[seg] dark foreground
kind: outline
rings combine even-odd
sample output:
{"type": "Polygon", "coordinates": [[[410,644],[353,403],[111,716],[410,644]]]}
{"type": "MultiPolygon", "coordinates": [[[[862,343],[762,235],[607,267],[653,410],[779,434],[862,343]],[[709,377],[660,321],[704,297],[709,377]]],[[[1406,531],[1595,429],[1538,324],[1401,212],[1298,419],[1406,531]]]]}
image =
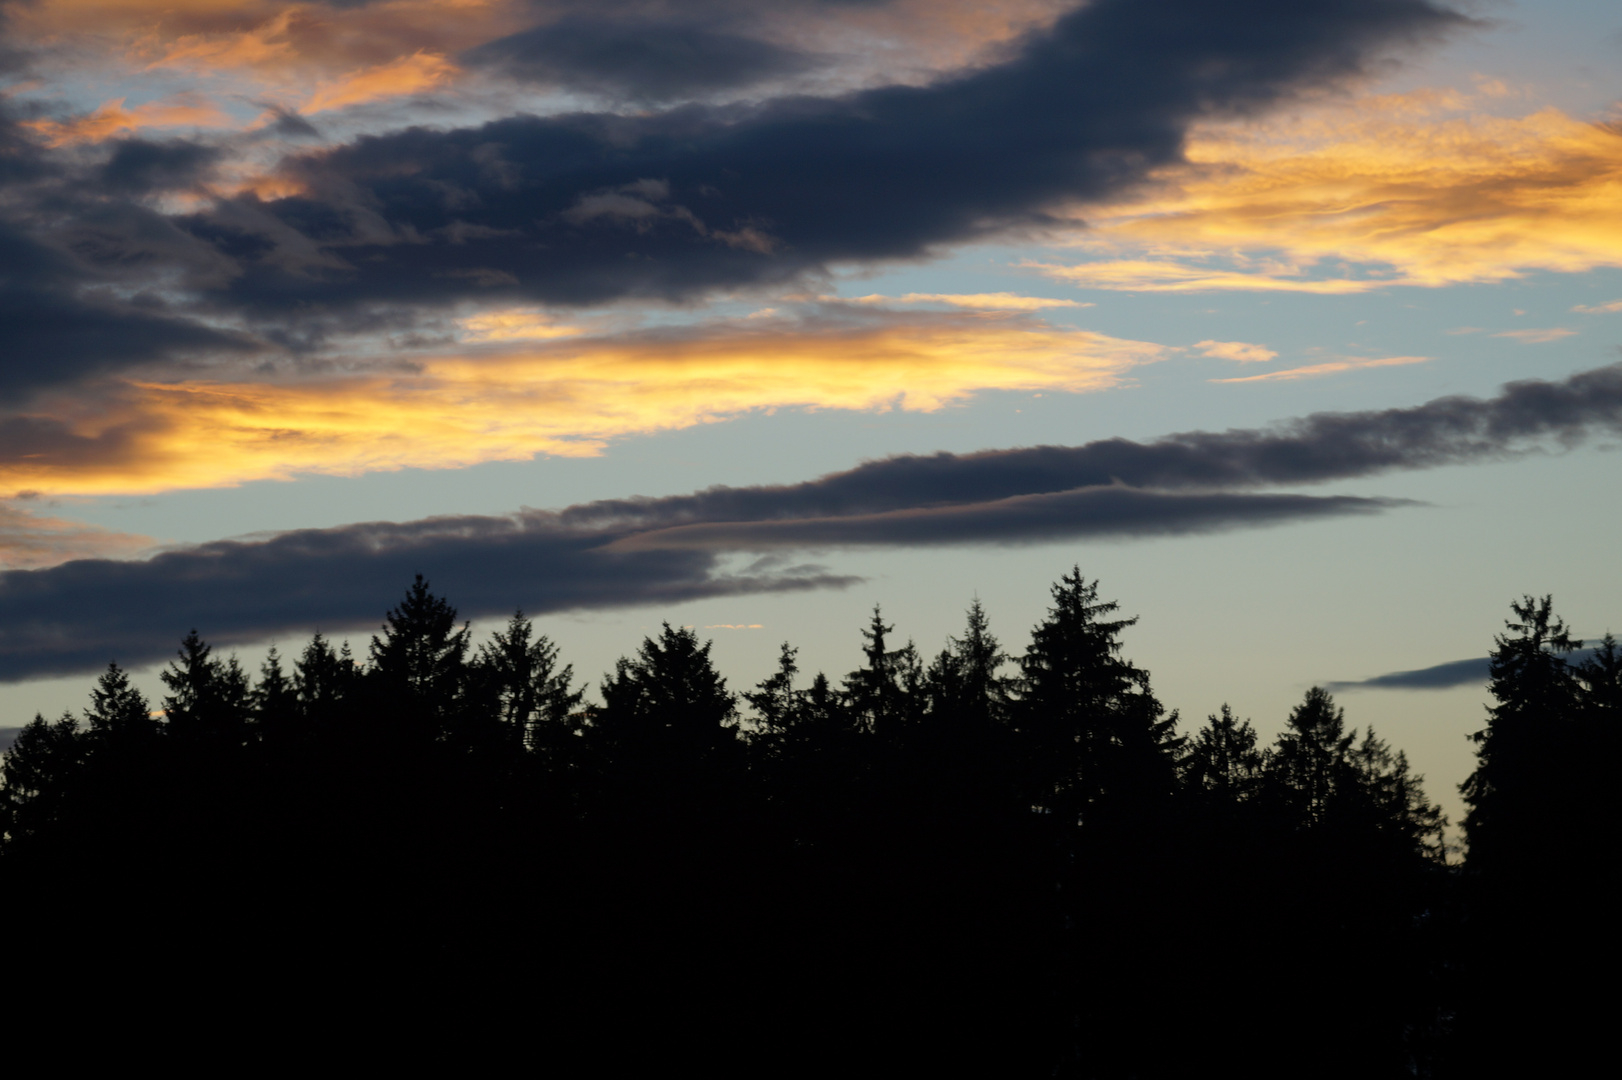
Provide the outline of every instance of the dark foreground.
{"type": "Polygon", "coordinates": [[[867,663],[835,686],[821,676],[801,688],[789,648],[777,673],[737,702],[692,632],[667,628],[601,683],[602,706],[588,708],[554,647],[519,618],[479,650],[420,578],[358,663],[317,636],[287,673],[273,656],[256,681],[191,635],[168,673],[160,715],[110,667],[83,716],[30,724],[3,762],[5,969],[13,1000],[89,1032],[202,1033],[268,1054],[313,1040],[376,1062],[403,1054],[468,1064],[516,1050],[531,1069],[567,1074],[641,1072],[1123,1077],[1571,1076],[1609,1026],[1615,956],[1615,782],[1622,660],[1609,640],[1582,666],[1547,601],[1524,600],[1493,654],[1495,706],[1479,739],[1463,866],[1444,861],[1440,818],[1400,753],[1346,721],[1326,692],[1310,691],[1271,747],[1225,709],[1185,736],[1154,698],[1147,673],[1119,656],[1124,621],[1078,573],[1053,587],[1053,607],[1024,655],[1008,663],[978,610],[937,658],[895,647],[877,613],[864,635],[867,663]]]}

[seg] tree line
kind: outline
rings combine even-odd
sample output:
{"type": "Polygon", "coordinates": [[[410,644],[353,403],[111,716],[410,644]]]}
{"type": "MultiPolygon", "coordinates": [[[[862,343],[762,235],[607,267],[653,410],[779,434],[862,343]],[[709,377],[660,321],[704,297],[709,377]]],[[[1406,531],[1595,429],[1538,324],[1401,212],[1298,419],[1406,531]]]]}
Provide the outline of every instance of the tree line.
{"type": "Polygon", "coordinates": [[[1597,1030],[1605,1001],[1577,989],[1614,957],[1614,761],[1622,662],[1609,635],[1586,662],[1547,598],[1519,600],[1491,658],[1494,705],[1475,741],[1479,764],[1464,786],[1466,859],[1448,864],[1442,816],[1399,749],[1353,726],[1325,689],[1309,689],[1270,745],[1225,705],[1186,735],[1121,645],[1130,620],[1076,569],[1052,586],[1052,604],[1022,655],[1005,654],[976,600],[961,632],[928,657],[873,611],[856,671],[805,680],[788,643],[773,674],[740,695],[729,690],[694,630],[666,625],[603,678],[593,705],[554,644],[520,613],[478,647],[453,607],[419,576],[361,656],[316,634],[290,664],[273,649],[256,676],[188,633],[152,707],[115,663],[98,679],[83,714],[33,719],[0,763],[0,876],[8,917],[35,929],[9,946],[11,966],[47,982],[65,970],[178,970],[251,996],[298,975],[317,999],[330,979],[365,990],[366,1008],[415,1003],[502,1040],[519,1034],[549,1064],[703,1061],[712,1070],[760,1073],[965,1071],[1008,1076],[1175,1077],[1226,1067],[1253,1076],[1496,1076],[1510,1062],[1541,1073],[1597,1030]]]}

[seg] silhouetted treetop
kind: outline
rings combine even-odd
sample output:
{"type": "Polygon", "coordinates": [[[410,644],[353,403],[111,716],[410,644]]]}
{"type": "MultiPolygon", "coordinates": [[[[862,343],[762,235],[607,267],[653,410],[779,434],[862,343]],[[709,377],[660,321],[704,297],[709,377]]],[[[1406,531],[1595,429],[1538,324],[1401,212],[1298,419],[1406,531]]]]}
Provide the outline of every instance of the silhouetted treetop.
{"type": "Polygon", "coordinates": [[[646,760],[664,757],[674,766],[706,759],[736,742],[738,726],[735,699],[710,660],[710,642],[700,643],[694,630],[664,624],[657,639],[645,638],[635,658],[620,658],[614,673],[604,676],[601,685],[602,707],[593,714],[594,735],[615,754],[646,760]]]}

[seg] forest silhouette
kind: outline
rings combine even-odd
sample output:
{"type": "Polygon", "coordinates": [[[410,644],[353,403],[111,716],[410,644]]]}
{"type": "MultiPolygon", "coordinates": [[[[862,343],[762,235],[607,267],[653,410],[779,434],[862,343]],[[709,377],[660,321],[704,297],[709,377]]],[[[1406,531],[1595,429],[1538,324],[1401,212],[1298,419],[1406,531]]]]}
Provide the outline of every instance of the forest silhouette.
{"type": "Polygon", "coordinates": [[[1004,654],[979,603],[936,656],[897,642],[877,607],[862,634],[864,663],[843,678],[803,677],[788,643],[773,674],[740,695],[729,690],[694,630],[665,625],[603,678],[593,705],[558,649],[520,613],[483,644],[419,575],[360,657],[318,634],[290,661],[272,650],[256,677],[189,632],[149,703],[115,663],[99,679],[81,716],[35,717],[0,762],[0,867],[10,985],[38,994],[95,991],[135,1009],[149,979],[190,988],[173,1010],[249,1026],[288,1012],[356,1034],[422,1020],[414,1038],[462,1047],[523,1046],[536,1066],[597,1074],[701,1066],[709,1073],[1126,1077],[1356,1077],[1569,1075],[1606,1030],[1616,940],[1615,765],[1622,704],[1622,657],[1610,635],[1584,661],[1548,597],[1518,600],[1491,656],[1492,698],[1465,795],[1465,858],[1447,860],[1443,817],[1398,749],[1354,726],[1322,687],[1309,690],[1270,746],[1225,705],[1201,725],[1184,725],[1157,700],[1148,673],[1121,654],[1128,618],[1076,569],[1060,579],[1023,655],[1004,654]]]}

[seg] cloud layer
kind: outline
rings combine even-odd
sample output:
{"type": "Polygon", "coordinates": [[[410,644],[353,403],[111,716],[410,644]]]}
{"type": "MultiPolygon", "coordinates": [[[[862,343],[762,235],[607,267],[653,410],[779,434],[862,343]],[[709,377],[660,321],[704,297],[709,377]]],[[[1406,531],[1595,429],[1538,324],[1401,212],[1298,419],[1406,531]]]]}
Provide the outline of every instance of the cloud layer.
{"type": "Polygon", "coordinates": [[[339,338],[409,332],[458,306],[601,305],[630,300],[697,301],[740,290],[802,285],[833,267],[930,256],[946,245],[1056,226],[1059,207],[1120,195],[1158,167],[1180,162],[1190,127],[1213,117],[1249,115],[1363,72],[1389,52],[1461,25],[1461,18],[1427,0],[1160,0],[1097,0],[1053,19],[1055,4],[1034,0],[982,16],[974,5],[947,4],[927,20],[916,3],[790,3],[768,15],[750,4],[486,5],[469,17],[464,7],[409,0],[353,5],[243,3],[155,10],[92,0],[59,0],[17,10],[11,32],[44,68],[118,54],[163,94],[88,102],[6,99],[0,107],[0,326],[14,347],[0,357],[0,395],[24,404],[36,391],[135,368],[149,374],[308,357],[339,338]],[[516,82],[480,96],[458,57],[490,56],[483,79],[515,71],[638,100],[791,75],[861,27],[910,25],[914,66],[884,85],[769,95],[757,101],[686,100],[669,108],[579,111],[581,99],[509,99],[516,82]],[[441,126],[400,128],[389,104],[451,91],[441,126]],[[302,114],[347,133],[335,144],[292,143],[320,133],[302,114]],[[823,27],[803,49],[784,44],[787,27],[823,27]],[[283,90],[231,82],[242,72],[285,79],[283,90]],[[44,48],[66,26],[99,28],[70,35],[57,53],[44,48]]]}
{"type": "Polygon", "coordinates": [[[89,558],[48,569],[0,573],[0,680],[95,669],[114,659],[131,667],[166,656],[176,635],[193,626],[221,644],[365,624],[414,572],[424,572],[470,616],[495,615],[519,605],[533,612],[665,603],[755,591],[835,587],[853,580],[818,566],[788,564],[785,550],[960,543],[1031,543],[1095,537],[1165,536],[1391,509],[1404,503],[1377,498],[1257,492],[1253,489],[1492,459],[1549,445],[1572,445],[1597,432],[1622,430],[1622,364],[1554,382],[1514,382],[1494,399],[1445,398],[1407,409],[1315,415],[1267,429],[1185,433],[1146,443],[1117,439],[1083,445],[890,458],[795,485],[710,489],[684,496],[603,501],[503,517],[454,517],[293,532],[261,540],[224,541],[162,554],[142,563],[89,558]],[[739,552],[769,553],[740,571],[731,561],[739,552]]]}

